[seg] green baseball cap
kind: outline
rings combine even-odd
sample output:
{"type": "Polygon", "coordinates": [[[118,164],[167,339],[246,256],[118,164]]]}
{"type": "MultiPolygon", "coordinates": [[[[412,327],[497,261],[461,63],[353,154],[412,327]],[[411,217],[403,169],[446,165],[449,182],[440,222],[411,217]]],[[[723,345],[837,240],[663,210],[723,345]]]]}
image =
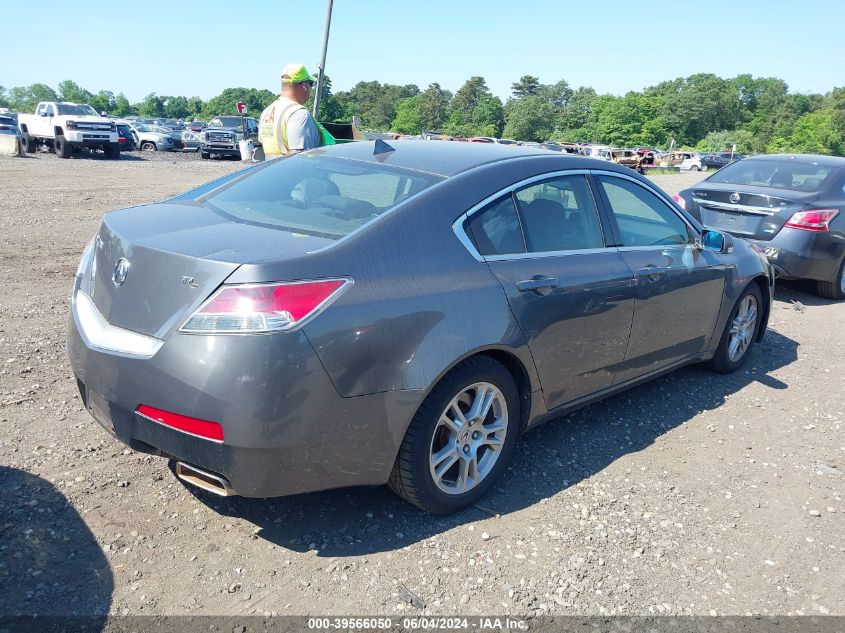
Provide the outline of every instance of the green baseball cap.
{"type": "Polygon", "coordinates": [[[283,68],[281,79],[283,84],[294,84],[308,82],[315,83],[315,81],[308,72],[303,64],[295,63],[290,63],[283,68]]]}

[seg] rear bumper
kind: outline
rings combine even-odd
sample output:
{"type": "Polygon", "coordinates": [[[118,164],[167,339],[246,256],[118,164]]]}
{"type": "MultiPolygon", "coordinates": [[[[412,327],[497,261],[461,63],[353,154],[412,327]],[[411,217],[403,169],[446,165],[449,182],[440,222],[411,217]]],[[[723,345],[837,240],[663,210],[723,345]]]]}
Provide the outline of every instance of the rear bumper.
{"type": "Polygon", "coordinates": [[[151,358],[139,358],[94,349],[85,343],[75,312],[69,322],[68,354],[86,409],[109,433],[136,450],[172,457],[224,477],[236,494],[252,497],[278,496],[346,486],[383,484],[387,480],[407,425],[419,403],[420,391],[394,391],[349,398],[340,397],[303,332],[248,336],[173,335],[151,358]],[[224,429],[224,442],[215,442],[176,430],[135,413],[140,404],[219,423],[224,429]]]}
{"type": "Polygon", "coordinates": [[[822,281],[835,281],[839,266],[845,254],[845,240],[832,233],[807,231],[798,229],[784,228],[771,241],[748,240],[754,242],[761,248],[780,277],[791,279],[806,279],[822,281]]]}

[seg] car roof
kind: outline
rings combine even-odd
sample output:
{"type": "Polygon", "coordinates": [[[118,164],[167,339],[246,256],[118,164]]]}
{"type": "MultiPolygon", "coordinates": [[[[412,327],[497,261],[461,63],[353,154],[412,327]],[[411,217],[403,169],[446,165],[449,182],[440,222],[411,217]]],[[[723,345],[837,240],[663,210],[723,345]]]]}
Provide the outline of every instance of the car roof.
{"type": "Polygon", "coordinates": [[[798,163],[805,164],[817,164],[823,166],[837,167],[841,168],[845,167],[845,157],[832,156],[808,154],[784,154],[777,154],[759,155],[747,157],[745,160],[765,161],[772,161],[793,160],[798,163]]]}
{"type": "Polygon", "coordinates": [[[522,158],[538,157],[555,158],[563,162],[560,169],[594,168],[610,169],[607,162],[545,149],[487,143],[468,143],[449,141],[410,141],[377,141],[394,149],[374,155],[376,141],[362,141],[346,143],[312,150],[308,153],[320,153],[328,156],[390,165],[395,167],[423,171],[449,177],[483,165],[522,158]]]}

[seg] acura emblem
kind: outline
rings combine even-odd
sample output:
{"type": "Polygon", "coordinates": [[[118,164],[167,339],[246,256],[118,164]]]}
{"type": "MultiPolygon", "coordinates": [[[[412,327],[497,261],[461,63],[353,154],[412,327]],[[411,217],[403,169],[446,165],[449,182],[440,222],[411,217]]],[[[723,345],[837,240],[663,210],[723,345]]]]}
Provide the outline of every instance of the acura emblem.
{"type": "Polygon", "coordinates": [[[731,194],[729,198],[730,202],[735,204],[739,202],[740,200],[740,194],[735,192],[736,193],[731,194]]]}
{"type": "Polygon", "coordinates": [[[128,260],[122,257],[117,262],[114,268],[112,276],[113,283],[118,287],[123,285],[126,279],[130,265],[128,260]]]}

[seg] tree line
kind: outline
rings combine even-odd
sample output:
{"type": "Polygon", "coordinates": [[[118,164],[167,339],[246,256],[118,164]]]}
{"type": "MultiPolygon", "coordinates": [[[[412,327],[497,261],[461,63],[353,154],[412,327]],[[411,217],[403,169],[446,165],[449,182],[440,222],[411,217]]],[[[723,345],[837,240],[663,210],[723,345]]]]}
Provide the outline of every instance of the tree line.
{"type": "MultiPolygon", "coordinates": [[[[356,114],[363,129],[415,134],[427,129],[455,136],[496,136],[526,141],[599,142],[617,146],[685,147],[714,152],[736,144],[739,153],[795,152],[845,155],[845,88],[834,88],[826,94],[791,93],[785,81],[777,78],[758,78],[746,73],[729,79],[702,72],[622,95],[600,94],[590,87],[573,88],[564,80],[545,85],[535,76],[525,75],[511,85],[511,97],[504,102],[492,94],[482,76],[470,77],[454,94],[434,82],[423,90],[413,83],[403,86],[363,80],[348,91],[332,92],[330,77],[323,78],[319,119],[325,121],[350,121],[356,114]]],[[[204,119],[223,114],[234,114],[236,101],[242,100],[255,117],[277,97],[272,91],[252,88],[229,88],[205,102],[198,97],[147,95],[141,102],[132,103],[123,95],[104,90],[93,93],[66,79],[54,89],[44,84],[0,89],[0,106],[31,113],[39,101],[61,100],[90,103],[96,110],[119,116],[136,115],[149,118],[204,119]]]]}

